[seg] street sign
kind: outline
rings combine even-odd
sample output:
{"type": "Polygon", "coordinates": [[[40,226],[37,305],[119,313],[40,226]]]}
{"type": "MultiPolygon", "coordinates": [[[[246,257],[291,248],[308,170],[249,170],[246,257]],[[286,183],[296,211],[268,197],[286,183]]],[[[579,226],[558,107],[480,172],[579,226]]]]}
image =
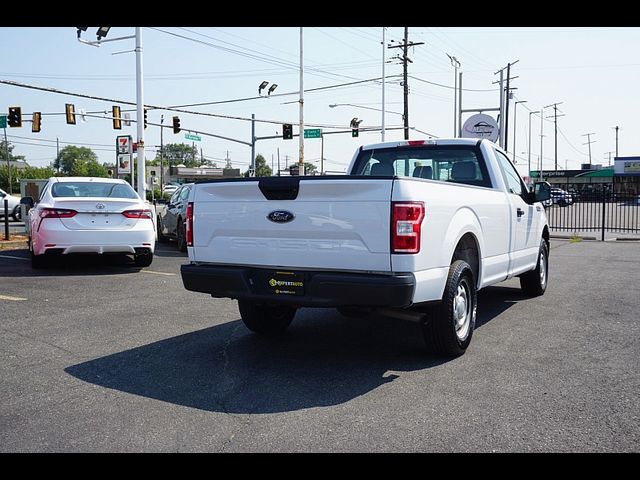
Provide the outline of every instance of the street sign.
{"type": "Polygon", "coordinates": [[[201,141],[201,137],[197,135],[193,134],[185,133],[185,138],[189,140],[200,141],[201,141]]]}
{"type": "Polygon", "coordinates": [[[117,148],[117,154],[132,154],[132,136],[117,136],[116,146],[117,148]]]}
{"type": "Polygon", "coordinates": [[[7,126],[7,116],[5,115],[0,115],[0,128],[6,128],[7,126]]]}
{"type": "Polygon", "coordinates": [[[304,129],[304,138],[321,138],[322,134],[322,130],[320,129],[304,129]]]}

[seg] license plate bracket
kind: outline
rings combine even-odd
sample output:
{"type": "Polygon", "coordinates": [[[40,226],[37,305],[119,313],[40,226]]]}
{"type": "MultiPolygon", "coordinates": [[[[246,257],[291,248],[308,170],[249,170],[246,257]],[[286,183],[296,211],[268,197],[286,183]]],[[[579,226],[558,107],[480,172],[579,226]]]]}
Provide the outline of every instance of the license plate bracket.
{"type": "Polygon", "coordinates": [[[270,271],[266,279],[267,287],[272,294],[280,296],[281,295],[289,295],[300,296],[304,295],[305,289],[305,282],[304,275],[298,272],[284,271],[270,271]]]}

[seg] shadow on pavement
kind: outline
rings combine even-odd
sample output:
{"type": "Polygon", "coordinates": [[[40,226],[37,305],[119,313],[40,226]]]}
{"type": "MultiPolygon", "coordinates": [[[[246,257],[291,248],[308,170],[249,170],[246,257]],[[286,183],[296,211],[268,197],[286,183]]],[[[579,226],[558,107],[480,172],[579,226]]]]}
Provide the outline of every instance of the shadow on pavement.
{"type": "MultiPolygon", "coordinates": [[[[273,413],[341,404],[362,395],[398,378],[396,373],[434,368],[452,359],[433,357],[425,352],[422,337],[417,324],[375,315],[365,318],[344,318],[332,309],[301,309],[287,332],[280,337],[263,337],[249,332],[240,320],[236,320],[117,353],[68,367],[65,371],[78,379],[101,386],[170,403],[204,410],[231,413],[273,413]]],[[[501,287],[481,294],[478,326],[484,325],[521,298],[516,289],[501,287]]]]}
{"type": "Polygon", "coordinates": [[[119,275],[125,273],[138,273],[141,269],[135,266],[132,256],[122,255],[68,255],[56,257],[52,257],[46,267],[39,269],[31,268],[30,253],[26,248],[17,250],[0,250],[0,261],[7,257],[14,261],[0,264],[0,277],[28,277],[51,276],[96,275],[119,275]],[[14,257],[24,258],[26,260],[19,260],[14,257]]]}

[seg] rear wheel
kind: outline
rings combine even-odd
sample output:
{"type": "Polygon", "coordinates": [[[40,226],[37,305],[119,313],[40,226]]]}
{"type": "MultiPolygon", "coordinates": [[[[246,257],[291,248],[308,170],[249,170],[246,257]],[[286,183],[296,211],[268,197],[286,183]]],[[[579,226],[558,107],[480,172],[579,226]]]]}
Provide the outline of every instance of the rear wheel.
{"type": "Polygon", "coordinates": [[[22,218],[21,205],[18,205],[14,208],[12,216],[14,220],[14,221],[18,222],[21,221],[22,218]]]}
{"type": "Polygon", "coordinates": [[[526,295],[532,297],[543,295],[546,290],[548,279],[548,243],[542,238],[540,246],[537,264],[534,270],[525,273],[520,276],[521,291],[526,295]]]}
{"type": "Polygon", "coordinates": [[[283,305],[261,303],[239,300],[238,305],[240,314],[245,325],[248,329],[256,333],[267,335],[273,335],[282,333],[291,323],[296,313],[296,308],[283,305]]]}
{"type": "Polygon", "coordinates": [[[150,266],[153,260],[153,253],[146,253],[144,254],[138,254],[134,256],[134,262],[136,267],[146,267],[150,266]]]}
{"type": "Polygon", "coordinates": [[[177,247],[179,251],[183,252],[187,252],[186,233],[185,226],[182,221],[179,221],[177,227],[176,235],[177,237],[177,247]]]}
{"type": "Polygon", "coordinates": [[[451,264],[442,300],[439,305],[432,309],[426,321],[422,326],[424,338],[428,350],[435,354],[449,356],[458,356],[463,354],[470,343],[475,325],[477,305],[476,287],[472,270],[468,263],[462,260],[457,260],[451,264]]]}

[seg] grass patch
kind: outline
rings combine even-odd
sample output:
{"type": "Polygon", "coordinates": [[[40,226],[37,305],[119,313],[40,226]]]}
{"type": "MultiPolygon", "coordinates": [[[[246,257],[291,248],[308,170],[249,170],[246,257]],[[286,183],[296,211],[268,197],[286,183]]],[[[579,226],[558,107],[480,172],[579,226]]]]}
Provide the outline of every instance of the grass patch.
{"type": "Polygon", "coordinates": [[[569,241],[571,243],[577,243],[582,241],[582,237],[581,237],[575,233],[573,233],[570,238],[569,241]]]}

